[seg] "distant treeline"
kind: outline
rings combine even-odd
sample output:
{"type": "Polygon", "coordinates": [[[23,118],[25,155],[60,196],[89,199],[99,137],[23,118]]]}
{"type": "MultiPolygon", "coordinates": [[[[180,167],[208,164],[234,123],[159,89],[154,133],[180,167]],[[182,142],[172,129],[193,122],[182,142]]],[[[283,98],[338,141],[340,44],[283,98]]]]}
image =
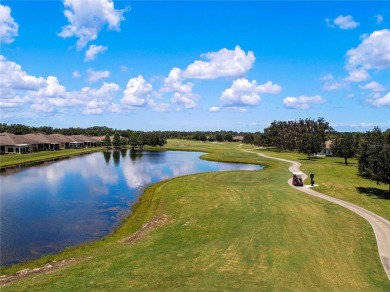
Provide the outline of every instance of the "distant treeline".
{"type": "Polygon", "coordinates": [[[47,135],[55,133],[66,135],[83,135],[92,137],[108,135],[112,137],[115,133],[119,133],[121,137],[125,137],[129,139],[139,135],[146,136],[150,134],[157,134],[161,137],[162,136],[166,139],[183,139],[207,141],[232,141],[234,136],[244,136],[251,135],[254,133],[230,131],[149,131],[121,130],[103,126],[97,126],[86,128],[75,127],[65,128],[55,128],[48,126],[35,127],[18,124],[12,124],[0,123],[0,132],[6,132],[21,135],[32,133],[42,133],[47,135]]]}

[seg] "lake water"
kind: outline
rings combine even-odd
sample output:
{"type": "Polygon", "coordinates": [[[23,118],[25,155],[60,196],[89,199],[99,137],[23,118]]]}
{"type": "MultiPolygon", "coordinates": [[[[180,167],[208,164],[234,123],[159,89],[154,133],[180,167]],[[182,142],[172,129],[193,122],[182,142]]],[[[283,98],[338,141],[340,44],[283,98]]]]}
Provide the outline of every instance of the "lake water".
{"type": "Polygon", "coordinates": [[[146,185],[166,179],[183,175],[209,171],[240,170],[258,170],[261,166],[212,162],[198,159],[202,153],[169,151],[159,152],[133,151],[111,151],[107,152],[99,152],[35,166],[7,170],[1,173],[1,196],[0,200],[1,208],[0,240],[1,246],[1,265],[6,266],[60,251],[67,247],[102,238],[111,232],[118,226],[120,219],[131,211],[131,205],[136,202],[146,185]]]}

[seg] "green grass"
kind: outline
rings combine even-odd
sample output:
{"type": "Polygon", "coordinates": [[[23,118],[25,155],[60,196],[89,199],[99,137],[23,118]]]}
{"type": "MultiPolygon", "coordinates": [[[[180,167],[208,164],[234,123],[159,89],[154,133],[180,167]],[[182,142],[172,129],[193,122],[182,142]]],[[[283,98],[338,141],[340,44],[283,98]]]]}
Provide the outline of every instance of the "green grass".
{"type": "Polygon", "coordinates": [[[267,168],[259,171],[235,171],[189,175],[161,182],[147,188],[131,215],[115,233],[99,242],[68,250],[64,253],[48,257],[40,262],[30,263],[16,268],[32,267],[49,260],[73,257],[77,262],[51,273],[34,275],[2,287],[2,291],[195,291],[203,290],[210,291],[389,291],[390,285],[379,259],[374,236],[370,226],[365,220],[338,206],[298,192],[286,184],[289,174],[285,163],[267,160],[254,154],[243,152],[236,143],[215,144],[180,141],[169,141],[166,148],[209,151],[205,158],[238,162],[267,164],[267,168]],[[152,217],[162,215],[169,216],[168,223],[153,230],[142,240],[132,243],[121,243],[117,241],[131,234],[152,217]]]}
{"type": "MultiPolygon", "coordinates": [[[[308,160],[306,155],[293,152],[280,152],[268,149],[269,150],[261,150],[261,152],[268,155],[297,161],[302,163],[301,170],[308,174],[315,173],[315,181],[319,186],[314,189],[326,194],[355,204],[373,212],[390,221],[390,204],[389,187],[386,185],[377,185],[375,181],[368,180],[363,178],[358,175],[357,164],[357,159],[348,159],[349,164],[346,166],[343,158],[329,157],[321,157],[308,160]]],[[[309,183],[310,179],[306,182],[309,183]]]]}
{"type": "Polygon", "coordinates": [[[100,151],[105,148],[99,147],[97,148],[93,148],[71,149],[63,149],[59,151],[44,151],[32,153],[24,154],[12,154],[0,155],[0,167],[9,167],[18,165],[23,164],[36,162],[50,160],[59,159],[71,156],[79,155],[96,151],[100,151]]]}

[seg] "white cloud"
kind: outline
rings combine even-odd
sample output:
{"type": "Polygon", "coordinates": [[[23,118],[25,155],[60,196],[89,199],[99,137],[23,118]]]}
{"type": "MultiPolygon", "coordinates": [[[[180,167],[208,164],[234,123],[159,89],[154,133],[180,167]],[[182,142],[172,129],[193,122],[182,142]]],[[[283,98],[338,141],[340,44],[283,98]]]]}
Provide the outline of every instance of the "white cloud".
{"type": "Polygon", "coordinates": [[[88,69],[87,71],[88,77],[88,81],[92,83],[96,82],[101,79],[106,78],[110,76],[110,72],[106,70],[102,71],[95,71],[91,69],[88,69]]]}
{"type": "Polygon", "coordinates": [[[183,79],[182,75],[182,71],[178,68],[172,68],[168,76],[164,80],[164,84],[161,90],[163,92],[173,92],[188,93],[192,93],[193,83],[189,82],[185,84],[183,84],[184,77],[183,79]]]}
{"type": "Polygon", "coordinates": [[[382,23],[384,19],[382,15],[379,14],[375,16],[376,20],[376,24],[381,24],[382,23]]]}
{"type": "Polygon", "coordinates": [[[390,106],[390,92],[387,93],[387,94],[382,97],[378,97],[367,99],[366,101],[371,104],[371,105],[375,107],[379,107],[390,106]]]}
{"type": "Polygon", "coordinates": [[[175,92],[172,98],[171,97],[171,102],[176,104],[183,105],[185,108],[190,109],[197,108],[198,105],[197,104],[195,100],[198,98],[198,95],[191,93],[187,93],[175,92]]]}
{"type": "Polygon", "coordinates": [[[364,70],[376,69],[380,70],[385,69],[390,67],[390,29],[382,29],[384,30],[375,31],[368,36],[363,39],[362,43],[358,45],[358,47],[351,49],[347,51],[346,55],[348,59],[347,61],[346,68],[349,71],[354,71],[360,68],[364,70]]]}
{"type": "Polygon", "coordinates": [[[200,96],[192,92],[193,88],[193,83],[189,82],[183,83],[184,80],[183,73],[179,68],[172,68],[168,76],[164,80],[164,84],[160,91],[163,93],[166,92],[173,92],[173,96],[170,101],[173,103],[181,105],[188,109],[197,108],[197,104],[195,100],[200,96]]]}
{"type": "Polygon", "coordinates": [[[255,59],[254,53],[251,50],[246,53],[237,45],[234,50],[229,50],[224,48],[216,52],[209,52],[201,56],[207,60],[207,61],[196,60],[195,62],[187,66],[187,67],[183,72],[182,77],[186,78],[203,79],[215,79],[221,77],[238,77],[244,75],[253,66],[255,59]]]}
{"type": "Polygon", "coordinates": [[[74,70],[76,71],[73,71],[72,75],[74,78],[78,78],[81,77],[80,72],[79,74],[78,70],[74,70]]]}
{"type": "Polygon", "coordinates": [[[282,90],[280,86],[269,81],[261,85],[257,85],[257,82],[254,80],[251,82],[244,78],[240,78],[242,79],[237,79],[232,82],[232,86],[229,88],[224,90],[220,98],[225,106],[253,106],[257,105],[261,98],[259,93],[278,93],[282,90]]]}
{"type": "Polygon", "coordinates": [[[5,43],[9,44],[13,42],[18,35],[18,29],[19,27],[11,15],[11,11],[10,7],[3,5],[0,4],[0,43],[5,43]]]}
{"type": "Polygon", "coordinates": [[[148,99],[147,101],[148,105],[152,108],[153,111],[158,112],[166,112],[171,111],[171,109],[170,104],[166,103],[157,103],[152,99],[148,99]]]}
{"type": "Polygon", "coordinates": [[[345,16],[339,15],[339,16],[332,20],[330,19],[325,19],[325,20],[328,25],[329,26],[333,28],[337,27],[341,29],[351,29],[355,28],[360,25],[359,24],[358,22],[354,21],[352,16],[350,15],[345,16]]]}
{"type": "Polygon", "coordinates": [[[45,86],[43,86],[36,91],[32,91],[28,93],[27,92],[27,96],[34,97],[62,97],[66,96],[67,92],[65,87],[59,83],[57,77],[53,76],[48,76],[46,82],[45,86]]]}
{"type": "Polygon", "coordinates": [[[85,53],[85,58],[84,60],[85,62],[94,60],[95,59],[97,54],[105,52],[108,49],[106,48],[108,47],[99,45],[99,46],[94,45],[90,45],[88,49],[85,53]]]}
{"type": "Polygon", "coordinates": [[[0,70],[1,74],[0,83],[0,107],[8,111],[7,116],[18,115],[31,115],[31,113],[55,114],[64,112],[66,108],[73,107],[84,107],[84,114],[96,114],[101,113],[107,110],[110,111],[112,102],[120,88],[116,83],[105,83],[99,88],[95,88],[85,87],[80,90],[69,92],[65,86],[61,85],[57,77],[53,76],[48,76],[47,78],[31,76],[21,69],[21,66],[11,61],[7,61],[4,57],[0,55],[0,70]],[[12,113],[12,108],[20,108],[16,113],[12,113]],[[28,112],[22,112],[28,108],[28,112]]]}
{"type": "Polygon", "coordinates": [[[349,75],[345,78],[345,81],[358,82],[366,81],[366,80],[370,78],[370,76],[367,72],[366,70],[362,69],[355,69],[357,70],[353,70],[349,71],[349,75]]]}
{"type": "Polygon", "coordinates": [[[114,8],[114,4],[112,0],[64,0],[63,2],[65,7],[64,14],[70,23],[63,27],[61,32],[58,35],[64,38],[73,37],[78,37],[77,46],[78,49],[82,49],[91,41],[96,40],[99,33],[103,26],[107,25],[108,29],[119,31],[120,23],[124,19],[123,15],[126,10],[118,10],[114,8]]]}
{"type": "Polygon", "coordinates": [[[7,61],[4,56],[0,55],[0,88],[10,88],[16,90],[36,90],[41,87],[46,85],[46,79],[42,77],[37,77],[29,75],[24,71],[22,70],[21,66],[11,61],[7,61]]]}
{"type": "Polygon", "coordinates": [[[384,91],[387,89],[384,86],[379,83],[375,81],[373,81],[371,82],[364,85],[362,85],[358,86],[362,89],[365,89],[370,90],[374,92],[379,92],[384,91]]]}
{"type": "Polygon", "coordinates": [[[218,112],[222,109],[220,107],[214,106],[212,107],[210,107],[209,111],[212,112],[218,112]]]}
{"type": "Polygon", "coordinates": [[[132,78],[129,80],[122,99],[121,98],[121,103],[126,106],[134,107],[138,107],[146,105],[147,101],[150,97],[152,90],[152,85],[144,80],[143,76],[139,75],[138,77],[132,78]]]}
{"type": "Polygon", "coordinates": [[[112,83],[108,83],[104,82],[100,88],[95,88],[85,87],[78,91],[70,92],[67,96],[67,101],[69,104],[76,105],[84,106],[83,114],[100,114],[106,111],[110,111],[112,108],[112,101],[116,95],[120,88],[118,84],[112,83]]]}
{"type": "Polygon", "coordinates": [[[296,109],[308,109],[313,105],[317,105],[325,103],[325,101],[320,95],[317,95],[313,96],[308,96],[290,97],[286,97],[283,101],[283,103],[286,107],[296,109]]]}

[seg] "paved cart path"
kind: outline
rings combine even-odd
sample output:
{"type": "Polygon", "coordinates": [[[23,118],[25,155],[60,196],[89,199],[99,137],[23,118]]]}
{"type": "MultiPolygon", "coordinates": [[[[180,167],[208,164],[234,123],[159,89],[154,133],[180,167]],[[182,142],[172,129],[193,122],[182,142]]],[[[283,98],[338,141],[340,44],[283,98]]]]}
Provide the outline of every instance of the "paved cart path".
{"type": "MultiPolygon", "coordinates": [[[[363,208],[353,204],[318,192],[312,189],[306,185],[302,187],[294,187],[292,184],[292,178],[288,179],[288,184],[295,189],[316,197],[326,200],[339,205],[350,210],[355,213],[367,220],[371,225],[374,231],[378,247],[379,255],[384,268],[387,275],[390,281],[390,222],[382,217],[375,214],[363,208]]],[[[301,164],[295,161],[288,160],[280,158],[271,157],[261,153],[245,150],[243,151],[254,153],[266,158],[278,160],[290,163],[289,171],[294,172],[302,172],[300,169],[301,164]]],[[[303,179],[307,178],[307,174],[303,174],[303,179]]]]}

